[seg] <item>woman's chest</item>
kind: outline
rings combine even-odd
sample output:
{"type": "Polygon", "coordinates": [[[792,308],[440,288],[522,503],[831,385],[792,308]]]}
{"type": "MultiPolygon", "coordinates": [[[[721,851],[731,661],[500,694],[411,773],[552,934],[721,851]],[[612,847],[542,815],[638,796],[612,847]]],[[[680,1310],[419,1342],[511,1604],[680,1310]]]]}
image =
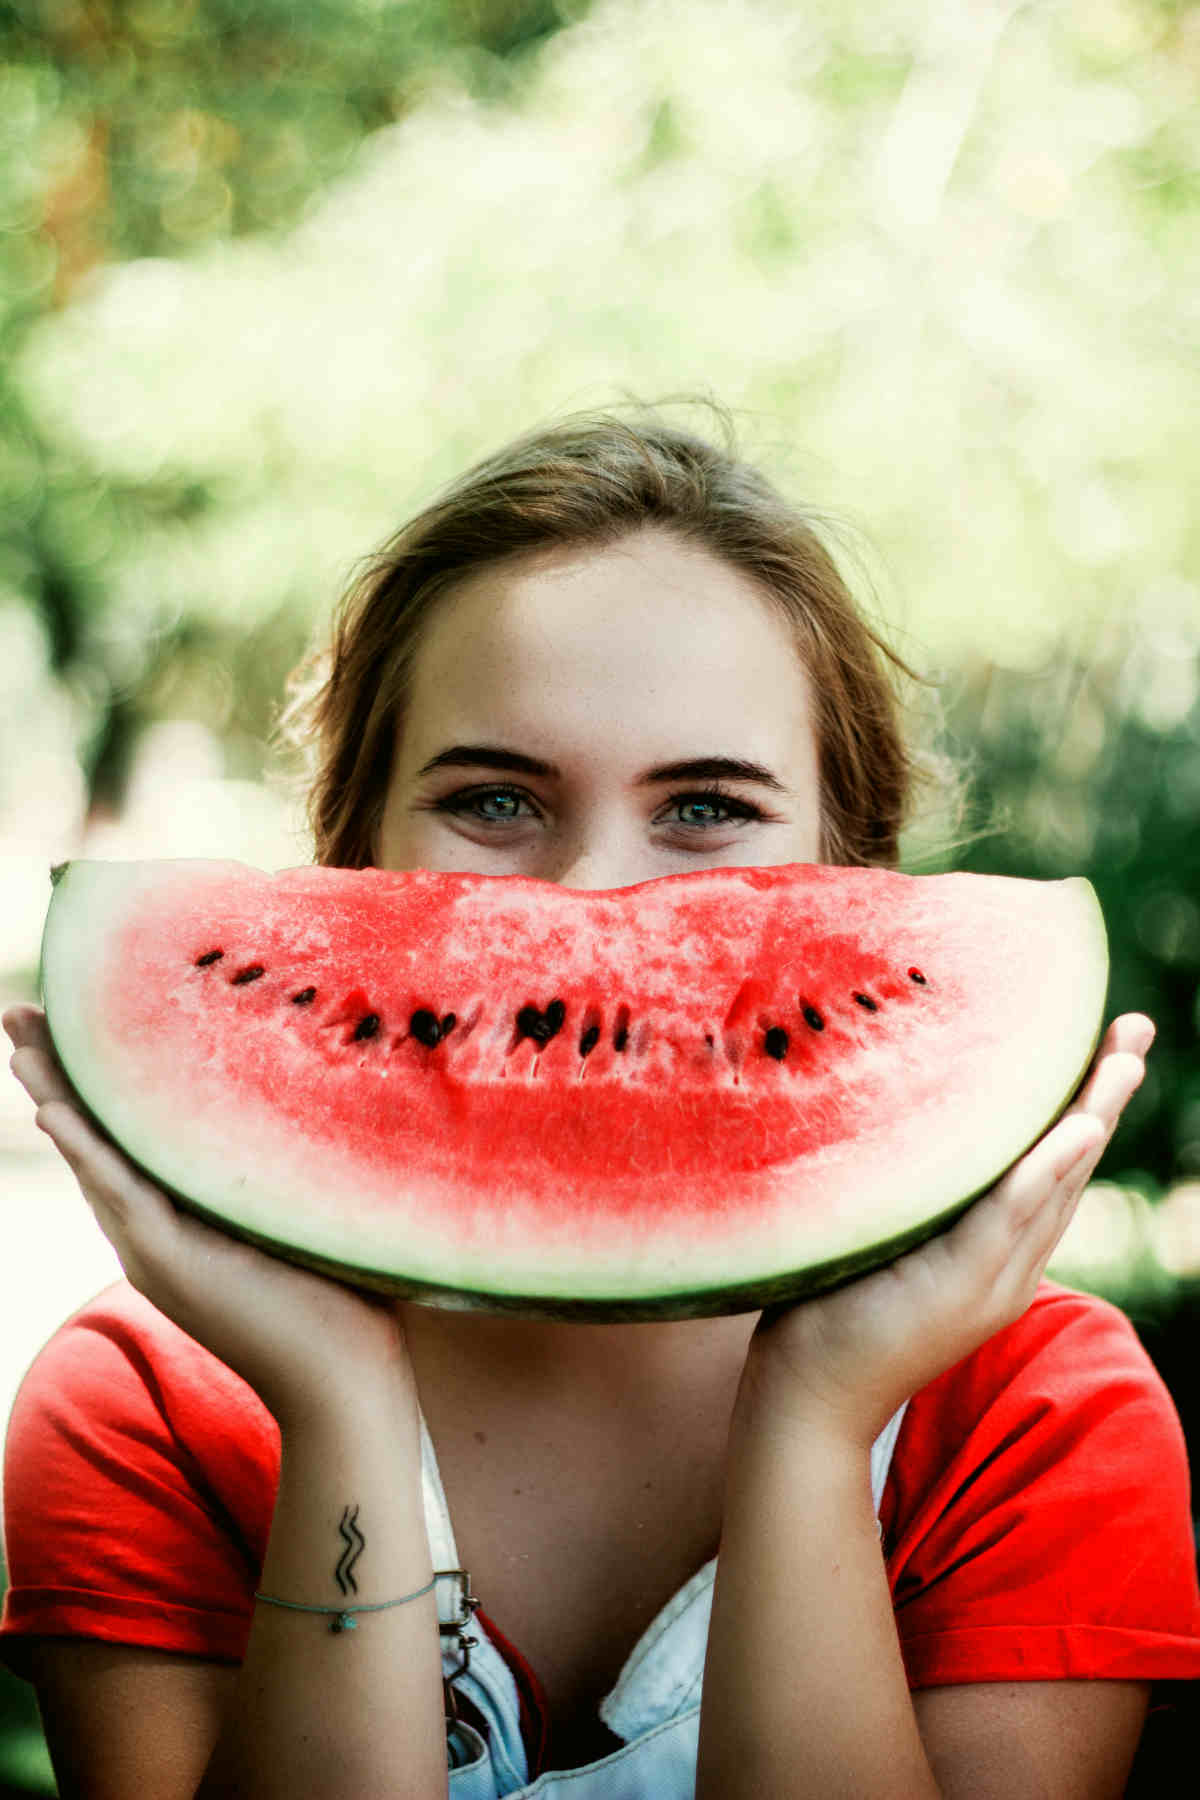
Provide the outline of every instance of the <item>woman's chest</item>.
{"type": "Polygon", "coordinates": [[[468,1568],[483,1610],[530,1666],[542,1691],[550,1724],[550,1767],[576,1767],[616,1749],[618,1742],[599,1721],[597,1709],[648,1626],[696,1570],[717,1552],[723,1485],[723,1446],[694,1445],[665,1465],[658,1457],[588,1469],[535,1459],[472,1459],[474,1476],[443,1454],[442,1476],[462,1564],[468,1568]]]}

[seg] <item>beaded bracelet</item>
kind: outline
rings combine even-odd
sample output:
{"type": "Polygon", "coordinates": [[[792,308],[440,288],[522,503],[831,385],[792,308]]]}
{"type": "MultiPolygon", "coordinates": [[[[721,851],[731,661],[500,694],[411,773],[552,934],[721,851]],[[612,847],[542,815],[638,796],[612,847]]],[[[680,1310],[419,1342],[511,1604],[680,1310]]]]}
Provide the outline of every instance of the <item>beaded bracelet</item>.
{"type": "Polygon", "coordinates": [[[284,1608],[334,1616],[330,1629],[335,1634],[356,1629],[356,1613],[374,1612],[401,1605],[420,1597],[432,1590],[437,1579],[436,1574],[427,1584],[409,1594],[385,1602],[357,1605],[350,1607],[322,1606],[293,1602],[256,1591],[253,1598],[284,1608]]]}

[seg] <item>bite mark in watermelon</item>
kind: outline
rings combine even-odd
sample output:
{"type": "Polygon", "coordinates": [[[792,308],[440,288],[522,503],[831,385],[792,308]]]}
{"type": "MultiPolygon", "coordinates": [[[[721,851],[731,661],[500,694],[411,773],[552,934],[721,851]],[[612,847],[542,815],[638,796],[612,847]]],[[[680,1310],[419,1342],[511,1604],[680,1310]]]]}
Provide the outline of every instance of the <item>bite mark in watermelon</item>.
{"type": "Polygon", "coordinates": [[[1100,908],[1087,881],[1036,882],[965,874],[925,876],[811,865],[696,870],[610,891],[579,891],[524,877],[299,868],[271,875],[234,862],[73,862],[59,868],[43,940],[42,995],[58,1057],[87,1108],[128,1155],[183,1205],[280,1254],[367,1286],[443,1305],[567,1318],[656,1319],[745,1310],[819,1290],[886,1261],[940,1228],[999,1177],[1071,1101],[1102,1032],[1109,960],[1100,908]]]}

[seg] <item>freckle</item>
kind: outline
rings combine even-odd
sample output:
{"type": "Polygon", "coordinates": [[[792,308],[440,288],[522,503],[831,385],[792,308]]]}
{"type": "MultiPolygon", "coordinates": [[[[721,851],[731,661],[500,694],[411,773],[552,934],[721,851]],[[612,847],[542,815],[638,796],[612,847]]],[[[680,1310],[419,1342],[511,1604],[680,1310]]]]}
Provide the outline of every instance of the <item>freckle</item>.
{"type": "Polygon", "coordinates": [[[643,1485],[643,1491],[648,1491],[652,1489],[653,1485],[651,1480],[646,1480],[643,1485]]]}
{"type": "Polygon", "coordinates": [[[481,1430],[475,1430],[474,1435],[475,1441],[481,1445],[487,1443],[487,1434],[481,1430]]]}
{"type": "Polygon", "coordinates": [[[523,1490],[519,1487],[514,1487],[512,1491],[514,1496],[520,1496],[523,1490]]]}

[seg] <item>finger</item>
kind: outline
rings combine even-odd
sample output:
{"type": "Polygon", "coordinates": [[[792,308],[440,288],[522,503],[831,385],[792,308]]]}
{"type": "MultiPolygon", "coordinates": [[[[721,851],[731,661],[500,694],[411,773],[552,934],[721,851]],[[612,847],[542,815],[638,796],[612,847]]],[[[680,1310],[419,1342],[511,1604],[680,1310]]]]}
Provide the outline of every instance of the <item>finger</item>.
{"type": "MultiPolygon", "coordinates": [[[[1011,1233],[998,1287],[1016,1308],[1027,1303],[1070,1222],[1111,1137],[1113,1126],[1088,1113],[1065,1119],[1010,1173],[1006,1221],[1011,1233]]],[[[1136,1087],[1142,1076],[1141,1058],[1123,1053],[1113,1059],[1119,1066],[1112,1074],[1125,1099],[1136,1087]]],[[[1004,1207],[1005,1196],[998,1188],[996,1196],[1004,1207]]],[[[1000,1239],[1002,1227],[997,1223],[996,1237],[1000,1239]]]]}
{"type": "Polygon", "coordinates": [[[1113,1048],[1123,1051],[1130,1051],[1144,1058],[1153,1044],[1156,1034],[1156,1027],[1153,1020],[1147,1015],[1139,1013],[1123,1014],[1111,1023],[1110,1029],[1113,1039],[1113,1048]]]}
{"type": "Polygon", "coordinates": [[[1084,1081],[1069,1110],[1074,1111],[1088,1108],[1093,1085],[1099,1071],[1113,1054],[1131,1054],[1144,1060],[1154,1041],[1156,1030],[1153,1022],[1146,1014],[1124,1014],[1112,1021],[1099,1046],[1084,1081]]]}
{"type": "Polygon", "coordinates": [[[37,1105],[53,1100],[60,1100],[77,1105],[76,1097],[57,1060],[42,1050],[26,1045],[14,1051],[9,1062],[11,1071],[37,1105]]]}
{"type": "Polygon", "coordinates": [[[996,1203],[991,1211],[1004,1221],[1008,1232],[1019,1232],[1035,1215],[1055,1187],[1070,1178],[1089,1159],[1098,1158],[1108,1137],[1102,1120],[1089,1112],[1067,1114],[1014,1164],[986,1198],[996,1203]]]}
{"type": "MultiPolygon", "coordinates": [[[[1010,1305],[1012,1290],[1024,1288],[1041,1252],[1041,1235],[1055,1231],[1053,1219],[1047,1224],[1047,1211],[1057,1216],[1057,1205],[1072,1180],[1083,1188],[1107,1141],[1101,1124],[1087,1115],[1065,1117],[1009,1170],[1003,1179],[977,1200],[936,1244],[940,1247],[945,1266],[939,1279],[949,1280],[957,1269],[968,1284],[982,1283],[982,1291],[995,1295],[1002,1310],[1010,1305]]],[[[1055,1237],[1045,1250],[1047,1258],[1055,1237]]],[[[1057,1231],[1065,1229],[1065,1218],[1057,1231]]]]}
{"type": "Polygon", "coordinates": [[[1110,1051],[1097,1064],[1080,1099],[1066,1117],[1091,1117],[1097,1119],[1111,1137],[1125,1107],[1145,1077],[1145,1063],[1140,1055],[1130,1051],[1110,1051]]]}
{"type": "Polygon", "coordinates": [[[123,1233],[128,1222],[130,1197],[134,1184],[153,1192],[140,1178],[122,1155],[97,1135],[73,1105],[54,1098],[38,1106],[34,1123],[50,1138],[73,1172],[84,1194],[110,1239],[123,1233]]]}
{"type": "Polygon", "coordinates": [[[44,1011],[30,1004],[23,1003],[8,1007],[0,1018],[0,1023],[16,1048],[29,1043],[41,1043],[41,1032],[46,1032],[44,1011]]]}

